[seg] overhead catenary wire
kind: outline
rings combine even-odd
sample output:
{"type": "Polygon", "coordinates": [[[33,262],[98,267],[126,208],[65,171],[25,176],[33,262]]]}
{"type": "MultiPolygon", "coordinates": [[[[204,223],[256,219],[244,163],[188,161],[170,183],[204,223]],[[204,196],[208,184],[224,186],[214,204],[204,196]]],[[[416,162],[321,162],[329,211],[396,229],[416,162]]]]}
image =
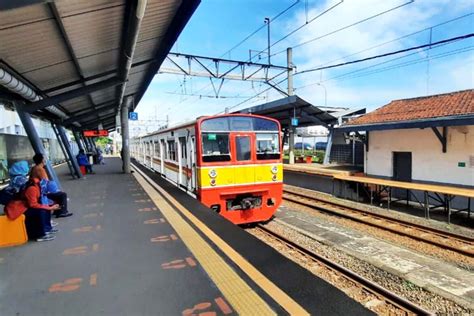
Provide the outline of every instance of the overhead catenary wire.
{"type": "MultiPolygon", "coordinates": [[[[308,84],[295,88],[295,90],[301,90],[322,83],[334,80],[338,80],[353,79],[371,75],[380,73],[391,70],[405,67],[421,63],[426,61],[426,58],[422,58],[414,60],[407,61],[389,66],[382,68],[371,70],[372,71],[362,72],[362,71],[367,69],[372,68],[372,66],[361,69],[351,72],[343,74],[338,76],[332,77],[320,82],[319,81],[314,83],[308,84]],[[357,73],[361,72],[363,73],[357,73]]],[[[474,50],[474,46],[469,46],[445,52],[430,56],[430,60],[434,60],[459,54],[474,50]]]]}
{"type": "Polygon", "coordinates": [[[272,44],[270,47],[272,47],[277,44],[281,42],[301,29],[305,27],[309,24],[313,22],[325,14],[329,12],[338,6],[343,3],[344,0],[340,0],[339,2],[331,6],[308,21],[308,20],[302,25],[298,27],[272,44]]]}
{"type": "MultiPolygon", "coordinates": [[[[363,19],[345,26],[325,34],[314,38],[299,44],[292,46],[293,49],[296,48],[306,45],[310,43],[326,37],[347,29],[375,18],[393,11],[408,5],[414,2],[414,0],[410,0],[400,5],[393,7],[389,9],[363,19]]],[[[279,51],[271,55],[272,57],[286,52],[286,49],[279,51]]]]}
{"type": "MultiPolygon", "coordinates": [[[[329,68],[341,67],[349,64],[353,64],[356,62],[361,62],[377,58],[393,55],[397,53],[400,53],[417,49],[428,47],[432,48],[433,47],[445,45],[453,42],[463,40],[474,36],[474,33],[464,35],[443,40],[433,43],[422,45],[384,54],[373,56],[358,60],[325,67],[318,67],[326,69],[329,68]]],[[[239,106],[247,102],[255,97],[260,95],[265,92],[271,89],[271,87],[264,90],[257,94],[253,97],[247,99],[235,105],[227,108],[231,109],[239,106]]],[[[435,59],[452,55],[453,54],[445,55],[441,56],[436,55],[431,57],[431,59],[435,59]]],[[[277,83],[278,85],[288,79],[284,78],[284,79],[277,83]]],[[[307,86],[303,86],[296,89],[301,89],[307,86]]],[[[313,71],[320,70],[322,69],[316,69],[313,71]]],[[[301,72],[294,74],[301,74],[301,72]]],[[[318,84],[317,82],[313,85],[318,84]]],[[[408,62],[402,63],[404,64],[408,62]]]]}
{"type": "MultiPolygon", "coordinates": [[[[363,73],[353,76],[344,77],[343,79],[353,79],[375,74],[390,70],[396,69],[421,63],[427,61],[427,58],[421,58],[419,59],[405,62],[386,67],[363,73]]],[[[429,60],[433,60],[442,58],[463,53],[468,52],[474,50],[474,46],[470,46],[458,49],[429,56],[429,60]]],[[[327,80],[327,81],[331,80],[335,80],[337,78],[332,78],[327,80]]]]}
{"type": "Polygon", "coordinates": [[[474,33],[470,33],[461,36],[453,37],[432,43],[425,44],[404,49],[399,50],[377,55],[355,60],[345,62],[336,64],[308,69],[295,73],[295,76],[316,71],[334,68],[349,65],[367,61],[379,58],[385,57],[402,53],[427,47],[435,47],[438,45],[442,44],[470,38],[474,36],[474,33]]]}
{"type": "Polygon", "coordinates": [[[382,47],[383,46],[412,36],[427,31],[431,29],[434,29],[447,24],[466,18],[470,16],[474,15],[474,13],[468,13],[446,21],[424,28],[419,30],[390,40],[364,49],[360,51],[332,60],[328,61],[323,64],[319,65],[320,66],[324,66],[333,63],[337,61],[346,59],[346,58],[366,52],[376,48],[382,47]]]}
{"type": "MultiPolygon", "coordinates": [[[[261,30],[266,27],[266,24],[264,24],[258,28],[242,40],[227,51],[220,56],[218,57],[220,58],[231,52],[231,51],[235,49],[252,37],[252,36],[256,34],[261,30]]],[[[269,20],[272,21],[276,20],[280,17],[297,5],[301,0],[296,0],[294,3],[289,6],[272,18],[269,20]]]]}
{"type": "MultiPolygon", "coordinates": [[[[247,36],[242,40],[227,51],[218,57],[220,58],[224,56],[242,44],[256,34],[262,29],[267,26],[264,24],[258,28],[247,36]]],[[[271,22],[276,20],[292,9],[299,3],[301,2],[301,0],[297,0],[283,10],[278,13],[278,14],[271,18],[271,22]]],[[[206,89],[210,88],[213,84],[208,84],[206,85],[195,92],[195,96],[200,96],[199,92],[203,91],[206,89]]],[[[188,97],[182,99],[178,102],[171,106],[174,106],[182,103],[185,101],[189,100],[189,99],[194,96],[189,95],[188,97]]],[[[180,89],[180,87],[176,89],[175,89],[174,93],[175,92],[180,89]]]]}

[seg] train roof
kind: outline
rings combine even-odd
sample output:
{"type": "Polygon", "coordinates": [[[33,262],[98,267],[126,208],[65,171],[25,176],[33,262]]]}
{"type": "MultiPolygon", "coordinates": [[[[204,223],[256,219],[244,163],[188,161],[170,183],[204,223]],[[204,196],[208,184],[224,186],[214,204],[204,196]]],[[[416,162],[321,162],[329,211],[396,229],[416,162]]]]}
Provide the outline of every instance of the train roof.
{"type": "Polygon", "coordinates": [[[209,118],[217,117],[236,116],[245,116],[258,117],[278,122],[279,121],[273,118],[255,114],[247,113],[229,113],[227,114],[213,115],[205,116],[201,116],[192,121],[184,122],[186,123],[181,123],[171,127],[156,131],[141,136],[133,137],[136,138],[146,137],[149,136],[156,135],[167,132],[179,129],[196,124],[199,121],[209,118]]]}

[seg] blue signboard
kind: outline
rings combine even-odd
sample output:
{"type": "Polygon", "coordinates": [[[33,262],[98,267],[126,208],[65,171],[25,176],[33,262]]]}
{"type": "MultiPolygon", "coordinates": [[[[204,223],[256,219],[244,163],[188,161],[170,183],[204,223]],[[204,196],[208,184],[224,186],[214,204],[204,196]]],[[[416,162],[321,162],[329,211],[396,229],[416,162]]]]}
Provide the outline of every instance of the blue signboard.
{"type": "Polygon", "coordinates": [[[299,120],[298,122],[298,118],[292,118],[291,121],[291,125],[294,126],[298,126],[299,120]]]}
{"type": "Polygon", "coordinates": [[[129,112],[129,120],[134,120],[134,121],[138,120],[138,113],[136,112],[129,112]]]}

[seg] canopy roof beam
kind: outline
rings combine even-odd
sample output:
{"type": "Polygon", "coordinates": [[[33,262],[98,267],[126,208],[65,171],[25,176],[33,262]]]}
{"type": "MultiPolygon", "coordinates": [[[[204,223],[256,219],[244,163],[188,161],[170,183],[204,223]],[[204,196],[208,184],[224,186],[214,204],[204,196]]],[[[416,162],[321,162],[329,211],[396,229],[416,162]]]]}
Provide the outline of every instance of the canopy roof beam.
{"type": "Polygon", "coordinates": [[[30,103],[26,108],[29,113],[33,113],[39,110],[41,110],[49,106],[57,104],[61,102],[91,93],[100,90],[110,87],[119,85],[124,84],[122,80],[116,77],[114,77],[109,79],[90,85],[85,86],[80,88],[56,95],[34,102],[30,103]]]}

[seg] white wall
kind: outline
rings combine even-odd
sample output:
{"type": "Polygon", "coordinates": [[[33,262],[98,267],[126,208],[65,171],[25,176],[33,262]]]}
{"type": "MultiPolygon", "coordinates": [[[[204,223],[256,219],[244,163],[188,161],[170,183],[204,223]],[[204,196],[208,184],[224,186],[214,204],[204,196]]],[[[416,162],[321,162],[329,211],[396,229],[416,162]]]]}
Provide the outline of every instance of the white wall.
{"type": "Polygon", "coordinates": [[[365,172],[370,175],[382,176],[389,177],[393,177],[393,152],[398,151],[412,152],[412,180],[426,181],[474,186],[474,166],[470,166],[470,156],[474,156],[474,126],[470,126],[448,127],[447,153],[442,153],[442,145],[434,133],[431,128],[421,129],[405,129],[381,131],[371,131],[369,137],[369,150],[366,154],[365,172]],[[458,167],[458,162],[464,162],[466,167],[458,167]]]}

